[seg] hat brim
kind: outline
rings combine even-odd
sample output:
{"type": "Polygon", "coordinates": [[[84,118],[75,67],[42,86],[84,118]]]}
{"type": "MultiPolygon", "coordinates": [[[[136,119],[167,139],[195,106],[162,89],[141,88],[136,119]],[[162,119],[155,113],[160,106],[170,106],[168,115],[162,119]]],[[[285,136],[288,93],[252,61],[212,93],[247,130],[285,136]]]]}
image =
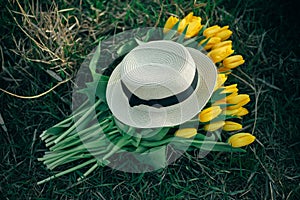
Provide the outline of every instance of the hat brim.
{"type": "Polygon", "coordinates": [[[142,105],[131,107],[129,104],[127,96],[123,92],[121,84],[121,65],[119,64],[112,73],[108,82],[106,93],[106,97],[108,105],[113,115],[121,122],[129,126],[140,128],[149,128],[166,127],[179,125],[195,117],[208,102],[213,92],[217,77],[217,71],[214,63],[206,55],[195,49],[187,47],[187,49],[192,57],[196,65],[198,73],[198,84],[193,94],[188,98],[182,102],[171,106],[158,108],[142,105]]]}

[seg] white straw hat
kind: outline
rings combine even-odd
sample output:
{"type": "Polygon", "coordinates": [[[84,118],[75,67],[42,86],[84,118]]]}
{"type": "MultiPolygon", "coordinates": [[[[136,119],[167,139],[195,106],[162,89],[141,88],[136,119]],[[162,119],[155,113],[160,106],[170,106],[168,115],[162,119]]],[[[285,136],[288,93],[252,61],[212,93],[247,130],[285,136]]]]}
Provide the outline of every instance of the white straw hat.
{"type": "Polygon", "coordinates": [[[108,82],[106,93],[106,99],[109,107],[113,115],[120,121],[129,126],[141,128],[153,128],[158,127],[173,126],[181,124],[196,116],[209,100],[212,94],[216,81],[217,73],[215,65],[206,55],[195,49],[187,47],[172,41],[160,40],[142,44],[135,48],[127,54],[119,65],[113,71],[108,82]]]}

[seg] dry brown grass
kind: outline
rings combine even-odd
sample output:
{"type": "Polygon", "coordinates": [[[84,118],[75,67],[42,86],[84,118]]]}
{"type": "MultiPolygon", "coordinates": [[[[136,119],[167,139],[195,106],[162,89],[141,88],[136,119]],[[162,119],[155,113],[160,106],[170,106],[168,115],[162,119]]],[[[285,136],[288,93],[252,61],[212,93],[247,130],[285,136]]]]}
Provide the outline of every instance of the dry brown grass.
{"type": "MultiPolygon", "coordinates": [[[[8,9],[11,15],[20,30],[27,36],[23,38],[17,38],[13,35],[12,35],[16,48],[10,50],[27,61],[34,62],[43,63],[45,67],[58,73],[63,72],[65,75],[70,76],[75,72],[78,65],[77,60],[79,60],[72,55],[81,56],[85,55],[86,42],[90,43],[97,40],[97,37],[104,31],[108,31],[101,25],[99,17],[104,14],[96,10],[95,13],[97,14],[96,19],[92,19],[84,15],[83,13],[79,15],[80,11],[80,8],[72,7],[65,9],[60,9],[58,5],[54,2],[46,10],[38,1],[34,3],[26,5],[26,10],[24,6],[17,0],[10,3],[17,6],[17,9],[8,9]]],[[[50,72],[52,77],[54,74],[50,72]]]]}

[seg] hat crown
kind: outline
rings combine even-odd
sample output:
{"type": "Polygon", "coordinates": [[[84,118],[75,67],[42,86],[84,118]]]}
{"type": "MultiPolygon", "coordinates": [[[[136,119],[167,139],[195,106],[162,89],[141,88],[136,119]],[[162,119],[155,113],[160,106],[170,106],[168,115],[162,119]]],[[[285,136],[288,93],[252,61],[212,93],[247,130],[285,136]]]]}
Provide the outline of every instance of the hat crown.
{"type": "Polygon", "coordinates": [[[152,41],[138,46],[126,55],[121,64],[121,80],[131,92],[140,98],[147,100],[155,98],[155,99],[168,97],[186,90],[190,85],[194,78],[196,67],[194,61],[189,52],[183,45],[170,41],[152,41]]]}

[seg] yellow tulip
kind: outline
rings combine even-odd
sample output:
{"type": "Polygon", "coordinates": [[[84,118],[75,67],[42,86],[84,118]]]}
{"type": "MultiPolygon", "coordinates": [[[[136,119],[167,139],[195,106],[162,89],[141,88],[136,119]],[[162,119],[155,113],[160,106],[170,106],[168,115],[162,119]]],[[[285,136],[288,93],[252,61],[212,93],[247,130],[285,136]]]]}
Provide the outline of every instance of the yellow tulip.
{"type": "Polygon", "coordinates": [[[211,49],[213,46],[221,42],[221,38],[219,37],[212,37],[208,39],[204,39],[202,41],[201,40],[199,44],[201,45],[207,41],[208,40],[208,41],[204,47],[205,50],[211,49]]]}
{"type": "Polygon", "coordinates": [[[227,97],[226,101],[227,101],[228,104],[235,104],[237,105],[229,106],[228,105],[227,109],[232,110],[232,109],[236,109],[245,105],[249,102],[250,102],[250,98],[249,95],[245,94],[241,94],[236,96],[231,97],[227,97]]]}
{"type": "Polygon", "coordinates": [[[171,16],[170,16],[166,22],[164,28],[163,32],[165,33],[172,29],[173,27],[179,20],[177,17],[171,16]]]}
{"type": "Polygon", "coordinates": [[[233,84],[231,85],[222,87],[220,88],[225,89],[221,92],[222,94],[231,93],[238,92],[237,84],[233,84]]]}
{"type": "Polygon", "coordinates": [[[214,45],[212,48],[213,50],[216,49],[227,46],[230,46],[232,49],[232,41],[230,40],[226,41],[223,41],[214,45]]]}
{"type": "Polygon", "coordinates": [[[226,131],[234,131],[242,129],[242,125],[238,123],[230,121],[225,121],[225,125],[223,126],[223,130],[226,131]]]}
{"type": "Polygon", "coordinates": [[[204,30],[203,35],[207,37],[207,38],[212,37],[220,37],[222,41],[227,39],[232,35],[232,31],[229,30],[229,26],[225,26],[221,28],[220,26],[216,25],[211,27],[210,27],[204,30]]]}
{"type": "Polygon", "coordinates": [[[230,30],[226,30],[228,29],[224,30],[223,30],[214,35],[216,37],[220,37],[222,41],[226,40],[227,39],[231,36],[233,32],[230,30]]]}
{"type": "Polygon", "coordinates": [[[240,107],[236,109],[228,110],[226,109],[222,111],[223,116],[224,115],[237,116],[241,117],[239,116],[243,116],[249,113],[249,112],[246,108],[242,107],[240,107]]]}
{"type": "Polygon", "coordinates": [[[213,25],[215,26],[212,26],[208,28],[205,29],[203,33],[203,35],[207,37],[207,38],[212,37],[217,33],[218,33],[218,32],[221,28],[221,27],[217,25],[213,25]]]}
{"type": "MultiPolygon", "coordinates": [[[[194,13],[192,12],[191,12],[186,16],[184,18],[187,22],[188,23],[192,21],[192,20],[196,20],[198,18],[192,14],[194,13]],[[195,17],[197,18],[194,18],[195,17]]],[[[200,17],[199,16],[199,18],[200,18],[200,17]]]]}
{"type": "Polygon", "coordinates": [[[188,38],[192,37],[198,34],[202,27],[201,22],[201,18],[196,16],[193,16],[193,12],[190,12],[185,18],[180,21],[178,29],[178,32],[182,33],[188,24],[188,26],[185,37],[186,36],[188,38]]]}
{"type": "Polygon", "coordinates": [[[231,69],[238,67],[238,66],[243,64],[245,61],[241,55],[233,55],[235,56],[231,56],[224,59],[223,62],[224,67],[231,69]]]}
{"type": "Polygon", "coordinates": [[[242,147],[250,144],[254,142],[256,138],[252,134],[248,133],[238,133],[234,135],[233,134],[230,138],[229,136],[228,143],[233,147],[242,147]]]}
{"type": "Polygon", "coordinates": [[[221,106],[214,106],[207,108],[203,110],[200,112],[198,118],[199,116],[199,121],[202,122],[206,122],[210,121],[215,118],[219,115],[221,114],[222,110],[220,107],[221,106]]]}
{"type": "Polygon", "coordinates": [[[238,92],[234,92],[232,93],[225,98],[228,98],[233,97],[238,95],[238,92]]]}
{"type": "MultiPolygon", "coordinates": [[[[227,99],[231,99],[239,95],[237,94],[239,93],[235,92],[226,97],[222,99],[216,101],[212,104],[215,106],[222,104],[229,104],[227,100],[227,99]]],[[[230,106],[227,107],[227,108],[228,109],[230,106]]],[[[236,108],[242,107],[240,106],[236,108]]],[[[235,108],[230,108],[233,109],[235,108]]]]}
{"type": "Polygon", "coordinates": [[[202,27],[201,22],[195,21],[191,21],[193,22],[190,22],[185,36],[187,37],[185,38],[189,38],[194,36],[198,34],[202,27]]]}
{"type": "Polygon", "coordinates": [[[175,132],[175,136],[177,137],[188,138],[194,137],[197,133],[197,129],[193,128],[183,128],[185,129],[180,129],[175,132]]]}
{"type": "Polygon", "coordinates": [[[249,112],[246,108],[242,107],[240,107],[239,110],[239,112],[235,115],[239,116],[243,116],[248,114],[249,112]]]}
{"type": "Polygon", "coordinates": [[[232,116],[236,116],[237,114],[240,110],[239,111],[240,108],[231,110],[224,109],[222,112],[223,115],[232,116]]]}
{"type": "Polygon", "coordinates": [[[178,28],[178,32],[182,33],[185,28],[188,24],[187,20],[186,19],[182,19],[179,24],[178,28]]]}
{"type": "Polygon", "coordinates": [[[214,90],[214,91],[220,88],[226,81],[227,80],[227,76],[224,74],[218,74],[215,87],[214,90]]]}
{"type": "Polygon", "coordinates": [[[178,33],[179,31],[180,33],[184,31],[185,27],[192,21],[193,17],[193,12],[190,12],[189,14],[180,21],[178,29],[178,33]]]}
{"type": "Polygon", "coordinates": [[[218,48],[210,51],[207,55],[209,57],[213,60],[214,63],[220,62],[221,61],[233,53],[234,53],[234,50],[232,50],[231,46],[223,46],[225,47],[218,48]]]}
{"type": "Polygon", "coordinates": [[[225,125],[225,122],[223,121],[219,121],[215,122],[205,125],[204,128],[205,131],[215,131],[219,129],[225,125]]]}

